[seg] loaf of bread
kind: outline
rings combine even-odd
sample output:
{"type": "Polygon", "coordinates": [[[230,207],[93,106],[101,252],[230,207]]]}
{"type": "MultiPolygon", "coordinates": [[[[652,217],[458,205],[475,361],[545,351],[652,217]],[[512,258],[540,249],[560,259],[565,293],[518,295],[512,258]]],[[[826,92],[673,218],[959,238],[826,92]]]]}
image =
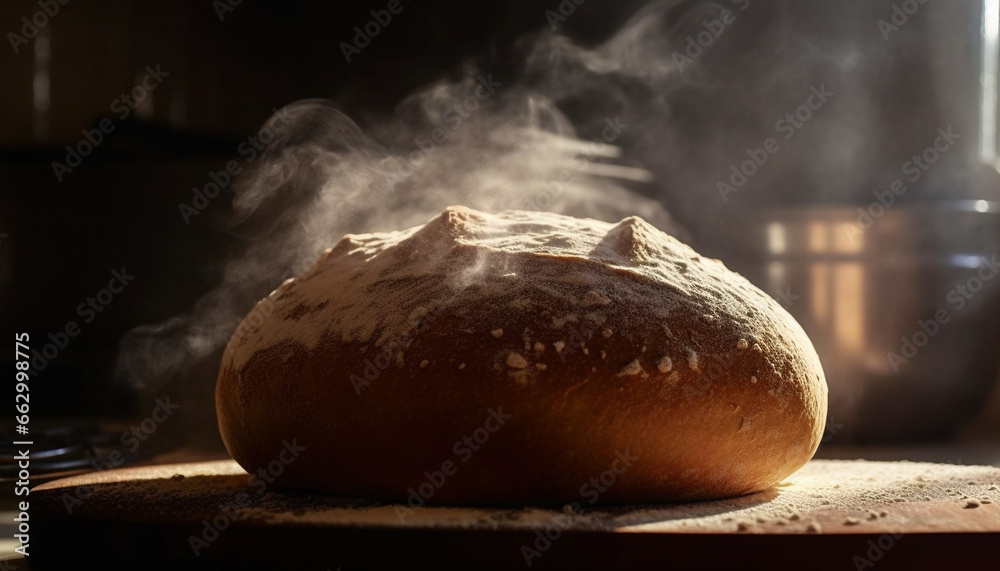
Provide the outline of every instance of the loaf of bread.
{"type": "Polygon", "coordinates": [[[409,503],[580,504],[696,500],[746,494],[771,487],[809,461],[820,441],[825,423],[827,388],[820,362],[804,331],[780,305],[737,274],[634,216],[615,224],[545,213],[517,211],[489,214],[453,206],[423,226],[403,231],[346,236],[303,274],[285,282],[248,315],[225,351],[215,394],[220,431],[230,454],[250,473],[270,472],[276,485],[329,491],[349,496],[409,503]]]}

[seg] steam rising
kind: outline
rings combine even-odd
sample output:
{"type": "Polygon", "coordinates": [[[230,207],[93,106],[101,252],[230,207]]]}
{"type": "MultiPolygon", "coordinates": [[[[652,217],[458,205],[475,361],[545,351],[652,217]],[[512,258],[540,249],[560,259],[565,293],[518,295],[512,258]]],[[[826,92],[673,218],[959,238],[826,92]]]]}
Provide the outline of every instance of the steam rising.
{"type": "Polygon", "coordinates": [[[657,35],[651,23],[673,1],[645,11],[614,39],[590,53],[577,47],[564,38],[550,34],[539,38],[527,64],[527,80],[519,82],[480,70],[457,82],[439,81],[408,97],[385,122],[361,128],[328,101],[310,100],[294,103],[278,111],[264,127],[276,135],[249,172],[242,174],[234,187],[232,231],[251,238],[245,252],[228,264],[219,285],[199,300],[189,313],[132,331],[122,340],[118,372],[136,387],[156,390],[184,375],[195,363],[223,347],[252,306],[281,282],[304,269],[346,233],[402,229],[422,224],[450,205],[460,204],[492,213],[508,209],[542,210],[613,221],[635,214],[668,231],[679,231],[659,202],[626,189],[651,180],[648,171],[621,162],[622,150],[619,144],[634,126],[623,97],[616,108],[598,109],[589,121],[598,128],[582,139],[571,120],[559,110],[558,102],[577,87],[598,86],[609,72],[664,82],[669,74],[666,68],[655,69],[627,38],[651,38],[657,35]],[[532,71],[546,65],[572,74],[542,82],[531,80],[532,71]],[[601,130],[617,121],[618,129],[601,130]]]}
{"type": "Polygon", "coordinates": [[[360,127],[328,101],[312,100],[290,104],[264,125],[277,134],[249,172],[239,175],[232,199],[232,231],[250,238],[246,251],[227,265],[222,281],[186,314],[132,331],[122,342],[119,373],[136,387],[159,388],[188,371],[192,362],[219,351],[257,300],[303,269],[347,233],[402,229],[424,223],[450,205],[460,204],[491,213],[508,209],[544,210],[614,222],[634,214],[683,239],[697,239],[719,227],[724,208],[735,213],[757,202],[795,197],[804,186],[821,187],[818,175],[846,187],[866,187],[847,173],[872,171],[850,168],[864,155],[877,156],[866,132],[852,127],[845,117],[870,118],[876,112],[861,105],[871,94],[849,92],[843,76],[866,62],[857,48],[818,45],[800,39],[814,35],[807,27],[834,24],[844,6],[815,7],[792,34],[788,13],[801,3],[763,3],[735,0],[701,3],[661,0],[646,5],[604,43],[588,49],[561,35],[545,32],[521,41],[526,58],[521,77],[500,77],[486,68],[465,73],[461,81],[438,81],[405,99],[391,118],[360,127]],[[808,95],[811,84],[825,82],[839,96],[740,191],[741,204],[724,206],[714,186],[749,147],[773,134],[773,124],[808,95]],[[736,17],[688,67],[678,70],[675,55],[726,9],[736,17]],[[822,161],[808,143],[825,131],[837,145],[823,145],[822,161]],[[660,203],[666,203],[695,233],[690,237],[674,223],[660,203]]]}

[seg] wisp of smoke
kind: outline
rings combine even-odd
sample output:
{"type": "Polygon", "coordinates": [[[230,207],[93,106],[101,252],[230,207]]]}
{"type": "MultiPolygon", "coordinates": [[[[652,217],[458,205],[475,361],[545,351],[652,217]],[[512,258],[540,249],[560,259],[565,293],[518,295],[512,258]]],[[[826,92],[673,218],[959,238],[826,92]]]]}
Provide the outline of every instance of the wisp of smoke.
{"type": "MultiPolygon", "coordinates": [[[[459,81],[438,81],[405,98],[392,117],[360,127],[328,101],[310,100],[294,103],[277,112],[265,126],[276,134],[250,170],[234,183],[232,231],[249,237],[246,248],[226,265],[221,281],[185,314],[131,331],[120,343],[118,373],[134,387],[155,390],[185,375],[198,362],[222,348],[253,304],[286,279],[301,271],[346,233],[401,229],[424,223],[450,205],[460,204],[491,213],[508,209],[541,210],[612,221],[636,214],[669,232],[686,237],[652,193],[666,192],[665,201],[698,226],[708,226],[715,215],[705,207],[715,204],[714,188],[704,183],[728,167],[721,159],[742,152],[741,144],[726,146],[736,127],[735,112],[690,105],[693,99],[709,100],[728,84],[711,70],[727,69],[712,57],[728,48],[720,42],[696,62],[699,69],[678,70],[675,55],[704,20],[718,17],[723,9],[737,10],[745,0],[695,4],[673,0],[649,3],[608,40],[594,48],[581,47],[566,37],[546,32],[525,40],[528,49],[522,78],[499,77],[486,68],[468,73],[459,81]],[[653,191],[651,170],[659,180],[659,189],[653,191]],[[709,129],[695,132],[692,119],[709,129]]],[[[752,25],[753,6],[726,30],[738,45],[752,25]]],[[[767,102],[776,112],[782,102],[767,102]]],[[[742,132],[759,132],[754,124],[742,132]]]]}

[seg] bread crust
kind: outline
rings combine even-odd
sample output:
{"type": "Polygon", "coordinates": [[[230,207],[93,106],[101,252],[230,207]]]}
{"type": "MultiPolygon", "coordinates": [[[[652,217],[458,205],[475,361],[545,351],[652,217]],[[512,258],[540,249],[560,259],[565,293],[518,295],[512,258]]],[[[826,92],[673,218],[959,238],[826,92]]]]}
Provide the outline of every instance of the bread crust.
{"type": "Polygon", "coordinates": [[[220,432],[231,455],[252,474],[276,460],[285,442],[295,440],[307,450],[283,468],[278,484],[399,502],[416,496],[435,503],[616,503],[708,499],[752,493],[775,485],[808,461],[820,443],[826,416],[826,384],[818,357],[803,330],[779,304],[730,270],[634,217],[615,224],[545,214],[513,211],[492,215],[453,206],[425,226],[401,232],[347,236],[303,275],[284,283],[249,314],[226,349],[217,383],[216,400],[220,432]]]}

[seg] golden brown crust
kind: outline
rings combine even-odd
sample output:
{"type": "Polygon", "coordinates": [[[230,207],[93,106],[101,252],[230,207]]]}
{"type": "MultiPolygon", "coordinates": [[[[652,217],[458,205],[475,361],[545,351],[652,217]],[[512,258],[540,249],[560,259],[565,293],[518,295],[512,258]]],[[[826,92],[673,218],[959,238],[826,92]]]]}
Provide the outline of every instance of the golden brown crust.
{"type": "Polygon", "coordinates": [[[248,316],[226,351],[216,389],[220,431],[233,457],[252,473],[276,459],[286,440],[296,439],[306,450],[282,471],[281,483],[373,498],[404,500],[429,479],[434,487],[430,501],[498,503],[551,502],[637,502],[711,498],[747,493],[770,487],[804,464],[819,445],[826,414],[826,383],[815,351],[797,323],[775,302],[739,276],[634,217],[615,224],[521,211],[490,215],[452,207],[423,227],[397,233],[348,236],[301,277],[285,283],[248,316]],[[601,474],[617,468],[612,485],[600,485],[601,474]],[[453,474],[437,478],[446,462],[453,462],[453,474]]]}

